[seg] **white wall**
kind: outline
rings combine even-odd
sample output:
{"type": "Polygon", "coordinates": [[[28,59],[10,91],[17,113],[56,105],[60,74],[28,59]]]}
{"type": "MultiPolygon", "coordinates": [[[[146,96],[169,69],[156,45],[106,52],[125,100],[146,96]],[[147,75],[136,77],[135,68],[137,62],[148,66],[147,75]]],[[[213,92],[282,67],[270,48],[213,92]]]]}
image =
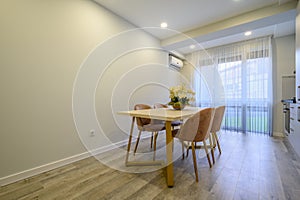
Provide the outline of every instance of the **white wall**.
{"type": "Polygon", "coordinates": [[[283,128],[283,106],[281,102],[282,98],[282,75],[292,75],[295,68],[295,35],[291,35],[285,37],[275,38],[272,43],[273,47],[273,53],[274,79],[273,83],[274,93],[273,92],[274,98],[274,106],[273,115],[274,119],[273,126],[273,130],[275,135],[279,135],[284,133],[283,128]]]}
{"type": "MultiPolygon", "coordinates": [[[[25,1],[13,0],[3,0],[0,7],[0,46],[1,52],[0,67],[0,86],[1,90],[0,117],[1,124],[0,129],[0,178],[4,177],[76,155],[86,151],[79,138],[73,121],[72,104],[72,94],[74,81],[82,63],[93,49],[100,43],[104,42],[113,35],[132,28],[132,25],[109,12],[92,1],[74,0],[46,1],[29,0],[25,1]]],[[[106,96],[123,73],[129,72],[137,65],[129,63],[135,61],[127,58],[117,67],[110,67],[106,73],[104,79],[100,80],[95,99],[97,99],[96,108],[100,123],[105,124],[106,134],[114,133],[119,131],[117,125],[110,121],[111,117],[104,120],[101,115],[112,116],[112,110],[109,106],[111,101],[110,96],[106,96]]],[[[159,50],[141,50],[137,63],[144,65],[143,61],[157,63],[153,65],[149,64],[146,74],[139,74],[149,77],[155,77],[154,83],[163,78],[172,84],[173,77],[162,76],[159,67],[163,68],[167,61],[167,54],[159,50]],[[156,70],[151,70],[152,66],[156,70]]],[[[160,90],[162,95],[151,102],[149,101],[149,97],[139,90],[131,98],[131,103],[137,103],[136,99],[151,103],[155,101],[165,101],[168,91],[162,86],[153,85],[145,87],[147,91],[153,94],[155,90],[160,90]]],[[[156,46],[160,45],[158,41],[141,31],[135,35],[136,40],[142,43],[145,41],[156,46]]],[[[114,135],[111,140],[116,142],[126,138],[114,135]]],[[[107,48],[107,52],[111,52],[122,46],[107,48]]],[[[115,100],[114,104],[122,104],[123,98],[115,100]]]]}

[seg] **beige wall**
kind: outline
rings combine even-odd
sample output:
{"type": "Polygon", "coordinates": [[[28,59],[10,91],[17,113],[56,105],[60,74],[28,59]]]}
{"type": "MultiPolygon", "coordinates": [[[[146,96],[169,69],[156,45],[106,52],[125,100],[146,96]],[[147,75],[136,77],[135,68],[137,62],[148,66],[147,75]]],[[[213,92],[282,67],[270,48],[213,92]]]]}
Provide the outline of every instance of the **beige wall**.
{"type": "Polygon", "coordinates": [[[296,63],[296,99],[297,103],[300,103],[299,98],[300,100],[300,90],[298,88],[300,85],[300,3],[298,0],[297,8],[296,25],[296,48],[295,46],[296,52],[296,59],[295,57],[296,63]]]}
{"type": "MultiPolygon", "coordinates": [[[[0,47],[1,51],[0,68],[0,86],[1,90],[0,117],[1,124],[0,129],[0,178],[82,153],[86,151],[79,138],[74,125],[72,110],[72,93],[75,77],[82,63],[92,49],[113,35],[133,27],[132,25],[109,12],[92,1],[76,0],[61,0],[57,1],[49,0],[29,0],[25,1],[15,0],[3,0],[0,7],[0,47]]],[[[166,63],[166,53],[158,52],[151,57],[153,62],[166,63]]],[[[155,46],[160,43],[144,33],[138,33],[148,40],[155,46]]],[[[113,132],[119,129],[114,125],[109,130],[113,132]]],[[[109,82],[103,84],[109,87],[109,82]]],[[[137,98],[146,100],[138,95],[137,98]]],[[[101,99],[97,102],[101,105],[101,99]]],[[[130,70],[130,67],[124,70],[130,70]]]]}
{"type": "MultiPolygon", "coordinates": [[[[82,153],[86,151],[79,138],[73,121],[72,104],[72,93],[75,77],[82,63],[89,53],[100,43],[108,39],[113,35],[132,28],[132,25],[109,12],[92,1],[74,0],[62,0],[58,1],[48,0],[43,1],[33,0],[22,1],[16,0],[2,0],[0,8],[0,47],[1,51],[0,66],[0,86],[1,90],[0,117],[1,124],[0,129],[0,178],[24,171],[82,153]]],[[[113,142],[117,142],[127,137],[119,129],[118,124],[112,121],[113,115],[109,105],[124,105],[131,109],[133,104],[143,102],[151,104],[158,101],[164,102],[168,100],[167,86],[177,84],[176,78],[180,78],[177,71],[171,72],[163,65],[167,63],[166,53],[158,50],[145,50],[129,54],[127,58],[117,59],[99,82],[95,95],[96,103],[96,112],[99,122],[103,127],[109,139],[113,142]],[[132,75],[149,78],[153,77],[153,81],[149,84],[145,84],[133,91],[131,97],[125,101],[129,104],[124,104],[122,98],[111,101],[111,90],[116,86],[120,98],[122,89],[117,83],[122,74],[127,72],[132,75]],[[133,70],[140,65],[144,65],[144,61],[149,64],[138,69],[145,69],[145,71],[133,70]],[[162,94],[149,101],[149,93],[153,96],[158,93],[162,94]],[[138,58],[134,60],[129,57],[138,58]]],[[[290,72],[289,68],[294,66],[294,36],[275,39],[277,51],[277,72],[290,72]]],[[[156,40],[142,33],[138,33],[155,46],[159,44],[156,40]]],[[[280,107],[275,114],[277,123],[282,115],[280,107]]],[[[120,85],[130,87],[133,83],[126,82],[120,85]]],[[[276,124],[275,130],[280,131],[280,122],[276,124]]],[[[276,98],[276,107],[282,106],[277,101],[281,98],[276,98]]],[[[127,121],[122,125],[127,127],[127,121]]],[[[278,88],[280,83],[276,82],[278,88]]]]}
{"type": "Polygon", "coordinates": [[[119,142],[120,140],[128,138],[130,119],[128,116],[122,116],[115,114],[119,110],[124,110],[133,109],[135,104],[141,103],[150,105],[154,105],[156,103],[169,103],[169,94],[168,87],[179,84],[180,80],[180,72],[172,70],[168,67],[168,57],[160,52],[159,50],[145,49],[136,52],[132,52],[124,56],[120,57],[111,64],[108,70],[104,72],[98,85],[96,92],[96,109],[98,121],[104,135],[106,135],[110,142],[119,142]],[[160,57],[160,63],[157,62],[160,57]]]}

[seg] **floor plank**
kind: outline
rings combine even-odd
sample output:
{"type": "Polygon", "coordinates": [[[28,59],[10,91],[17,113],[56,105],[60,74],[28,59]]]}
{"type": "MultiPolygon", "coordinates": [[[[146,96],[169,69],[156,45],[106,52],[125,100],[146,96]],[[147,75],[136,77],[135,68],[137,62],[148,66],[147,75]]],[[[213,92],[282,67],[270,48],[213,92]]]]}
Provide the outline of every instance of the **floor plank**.
{"type": "MultiPolygon", "coordinates": [[[[176,155],[178,159],[174,161],[174,178],[175,184],[173,188],[167,188],[165,177],[165,171],[161,166],[149,167],[130,167],[131,173],[125,172],[128,168],[124,164],[124,151],[126,147],[110,151],[98,156],[98,160],[92,157],[13,183],[0,188],[0,200],[21,199],[140,199],[146,200],[151,199],[202,199],[206,200],[223,199],[229,200],[254,199],[272,199],[289,200],[298,199],[300,195],[300,160],[286,138],[279,138],[256,135],[248,135],[230,132],[223,132],[219,135],[222,149],[222,156],[216,149],[215,153],[216,163],[210,169],[203,149],[197,150],[197,160],[199,175],[199,183],[195,182],[195,177],[191,152],[189,156],[182,161],[181,156],[181,147],[179,141],[175,142],[176,155]],[[114,167],[107,167],[114,164],[114,167]],[[104,161],[106,165],[100,162],[104,161]]],[[[149,144],[149,139],[144,139],[139,143],[138,153],[147,153],[147,159],[152,159],[153,153],[149,144]]],[[[158,159],[165,159],[164,148],[165,142],[163,134],[159,134],[157,147],[158,151],[156,157],[158,159]]],[[[130,155],[130,159],[138,160],[145,159],[144,154],[130,155]]]]}

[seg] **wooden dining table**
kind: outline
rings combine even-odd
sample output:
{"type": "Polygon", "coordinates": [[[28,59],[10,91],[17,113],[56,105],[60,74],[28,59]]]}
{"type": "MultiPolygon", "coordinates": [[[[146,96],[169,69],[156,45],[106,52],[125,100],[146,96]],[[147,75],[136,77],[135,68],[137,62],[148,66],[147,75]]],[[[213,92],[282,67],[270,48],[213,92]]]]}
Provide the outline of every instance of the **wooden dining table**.
{"type": "Polygon", "coordinates": [[[131,116],[132,118],[130,133],[128,142],[127,153],[125,161],[125,166],[140,165],[146,165],[159,164],[159,161],[137,162],[132,162],[128,160],[129,156],[133,130],[135,122],[135,118],[139,117],[144,118],[159,120],[165,121],[166,139],[166,163],[167,161],[166,170],[166,180],[168,187],[174,187],[173,164],[173,150],[172,146],[173,140],[171,126],[171,122],[178,120],[183,120],[191,116],[202,109],[198,107],[187,107],[182,110],[175,110],[172,108],[166,108],[150,109],[138,110],[122,111],[118,112],[118,114],[131,116]]]}

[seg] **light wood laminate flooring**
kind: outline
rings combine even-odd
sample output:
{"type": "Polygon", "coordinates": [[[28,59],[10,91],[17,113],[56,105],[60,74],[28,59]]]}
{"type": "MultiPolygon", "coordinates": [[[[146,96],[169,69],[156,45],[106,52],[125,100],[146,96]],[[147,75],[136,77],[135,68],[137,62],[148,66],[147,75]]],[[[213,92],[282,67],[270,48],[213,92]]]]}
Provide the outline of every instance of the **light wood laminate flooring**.
{"type": "MultiPolygon", "coordinates": [[[[0,188],[0,200],[19,199],[121,199],[157,199],[225,199],[223,200],[240,199],[252,200],[259,199],[278,199],[282,200],[295,199],[300,199],[300,160],[293,150],[286,138],[276,138],[258,135],[251,135],[227,132],[220,134],[220,139],[222,150],[222,154],[220,157],[218,151],[215,152],[216,162],[212,168],[209,168],[203,149],[197,150],[198,158],[199,182],[195,182],[195,178],[191,153],[188,158],[183,160],[180,158],[174,162],[174,176],[175,186],[169,189],[166,184],[165,174],[165,170],[159,169],[146,173],[129,173],[116,170],[108,167],[92,157],[34,176],[0,188]]],[[[110,151],[102,155],[103,157],[110,158],[110,162],[122,165],[125,158],[122,156],[115,156],[114,151],[110,151]]],[[[139,145],[138,151],[149,150],[150,139],[143,139],[139,145]]],[[[163,148],[165,135],[161,134],[158,138],[158,149],[163,148]]],[[[181,151],[181,147],[177,144],[174,148],[181,151]]]]}

